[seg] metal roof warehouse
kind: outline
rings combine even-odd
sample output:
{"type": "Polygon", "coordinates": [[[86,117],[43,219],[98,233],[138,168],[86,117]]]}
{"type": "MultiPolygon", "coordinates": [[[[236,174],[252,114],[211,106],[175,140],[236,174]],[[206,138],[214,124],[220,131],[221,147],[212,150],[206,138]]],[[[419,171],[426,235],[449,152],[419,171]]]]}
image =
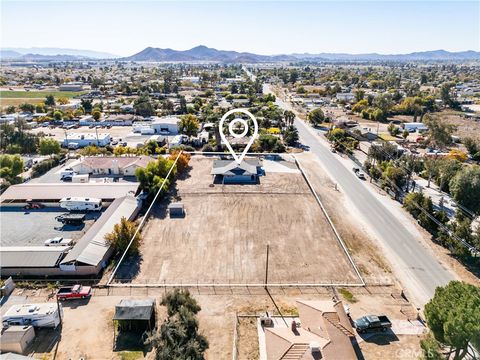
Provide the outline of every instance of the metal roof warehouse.
{"type": "Polygon", "coordinates": [[[0,252],[1,268],[24,267],[32,268],[36,267],[40,268],[43,267],[54,267],[58,265],[65,252],[69,249],[65,247],[56,247],[34,246],[22,246],[16,247],[1,247],[0,252]]]}
{"type": "Polygon", "coordinates": [[[0,203],[4,205],[10,203],[21,203],[30,200],[50,202],[58,201],[65,197],[83,197],[98,198],[111,201],[117,198],[123,197],[127,195],[135,195],[139,185],[137,182],[127,183],[44,183],[27,183],[10,186],[0,197],[0,203]]]}
{"type": "Polygon", "coordinates": [[[70,251],[63,247],[56,248],[42,247],[0,247],[0,269],[3,276],[27,275],[32,276],[55,276],[96,275],[105,267],[113,249],[105,240],[105,235],[111,232],[116,224],[120,222],[122,217],[132,221],[136,216],[141,208],[141,202],[132,196],[125,196],[114,200],[105,211],[78,241],[70,251]]]}

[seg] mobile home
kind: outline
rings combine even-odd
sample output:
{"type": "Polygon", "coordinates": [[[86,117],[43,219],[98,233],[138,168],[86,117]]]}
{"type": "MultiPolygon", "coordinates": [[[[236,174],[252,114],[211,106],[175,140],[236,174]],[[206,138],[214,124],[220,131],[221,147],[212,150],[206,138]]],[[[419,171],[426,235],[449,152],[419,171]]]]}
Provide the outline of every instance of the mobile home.
{"type": "Polygon", "coordinates": [[[51,327],[56,328],[60,323],[63,316],[63,309],[61,304],[53,303],[41,303],[37,304],[24,304],[14,305],[3,315],[2,320],[3,326],[20,325],[31,325],[35,327],[51,327]]]}
{"type": "Polygon", "coordinates": [[[95,198],[73,197],[69,197],[60,199],[60,207],[67,209],[69,211],[100,211],[102,207],[102,203],[101,199],[95,198]]]}

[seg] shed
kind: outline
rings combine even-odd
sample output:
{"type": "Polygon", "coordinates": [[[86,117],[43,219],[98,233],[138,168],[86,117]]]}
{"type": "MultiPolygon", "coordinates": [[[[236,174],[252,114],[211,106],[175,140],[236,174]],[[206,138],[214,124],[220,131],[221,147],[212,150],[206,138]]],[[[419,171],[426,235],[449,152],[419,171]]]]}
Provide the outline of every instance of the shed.
{"type": "Polygon", "coordinates": [[[183,217],[185,213],[184,210],[184,204],[179,202],[175,202],[177,203],[172,203],[168,205],[169,216],[172,217],[183,217]]]}
{"type": "Polygon", "coordinates": [[[24,326],[10,326],[4,329],[0,337],[0,350],[2,353],[11,352],[20,354],[24,354],[29,345],[32,343],[35,337],[35,332],[33,327],[29,325],[24,326]]]}
{"type": "Polygon", "coordinates": [[[155,326],[155,320],[156,316],[155,311],[155,301],[152,299],[135,300],[127,299],[122,299],[116,306],[113,320],[118,322],[118,329],[122,331],[141,332],[154,330],[155,326]]]}

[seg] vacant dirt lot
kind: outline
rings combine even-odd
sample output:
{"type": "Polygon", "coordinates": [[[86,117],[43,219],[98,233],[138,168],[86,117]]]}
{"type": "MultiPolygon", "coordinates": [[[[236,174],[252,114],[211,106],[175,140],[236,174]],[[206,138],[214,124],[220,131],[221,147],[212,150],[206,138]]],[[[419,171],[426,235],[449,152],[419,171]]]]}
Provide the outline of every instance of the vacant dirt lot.
{"type": "Polygon", "coordinates": [[[347,202],[343,193],[335,189],[335,184],[330,178],[322,169],[321,165],[313,154],[309,153],[296,154],[296,157],[311,182],[347,247],[349,252],[367,284],[386,284],[395,282],[388,263],[383,256],[381,251],[363,228],[358,223],[356,219],[356,210],[347,202]]]}
{"type": "MultiPolygon", "coordinates": [[[[187,179],[178,181],[176,199],[184,204],[186,211],[185,218],[166,218],[165,210],[167,203],[160,204],[143,231],[144,240],[141,249],[142,258],[139,272],[132,277],[134,283],[175,283],[179,284],[214,283],[263,283],[265,274],[266,248],[270,243],[269,272],[269,283],[359,283],[354,270],[300,173],[292,170],[293,163],[284,164],[262,177],[260,185],[217,185],[209,187],[212,182],[210,172],[213,158],[194,157],[191,161],[192,169],[187,179]],[[285,172],[280,172],[281,166],[285,166],[285,172]]],[[[125,268],[119,272],[125,273],[125,268]]]]}

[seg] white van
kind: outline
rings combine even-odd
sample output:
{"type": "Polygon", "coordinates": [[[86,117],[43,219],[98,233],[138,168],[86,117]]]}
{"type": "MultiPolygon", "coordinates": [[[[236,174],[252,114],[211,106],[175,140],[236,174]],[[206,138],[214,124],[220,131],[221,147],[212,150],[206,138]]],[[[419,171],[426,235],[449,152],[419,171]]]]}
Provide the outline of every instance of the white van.
{"type": "Polygon", "coordinates": [[[102,203],[101,199],[95,198],[73,197],[69,197],[60,199],[60,207],[67,209],[69,211],[101,211],[102,207],[102,203]]]}

